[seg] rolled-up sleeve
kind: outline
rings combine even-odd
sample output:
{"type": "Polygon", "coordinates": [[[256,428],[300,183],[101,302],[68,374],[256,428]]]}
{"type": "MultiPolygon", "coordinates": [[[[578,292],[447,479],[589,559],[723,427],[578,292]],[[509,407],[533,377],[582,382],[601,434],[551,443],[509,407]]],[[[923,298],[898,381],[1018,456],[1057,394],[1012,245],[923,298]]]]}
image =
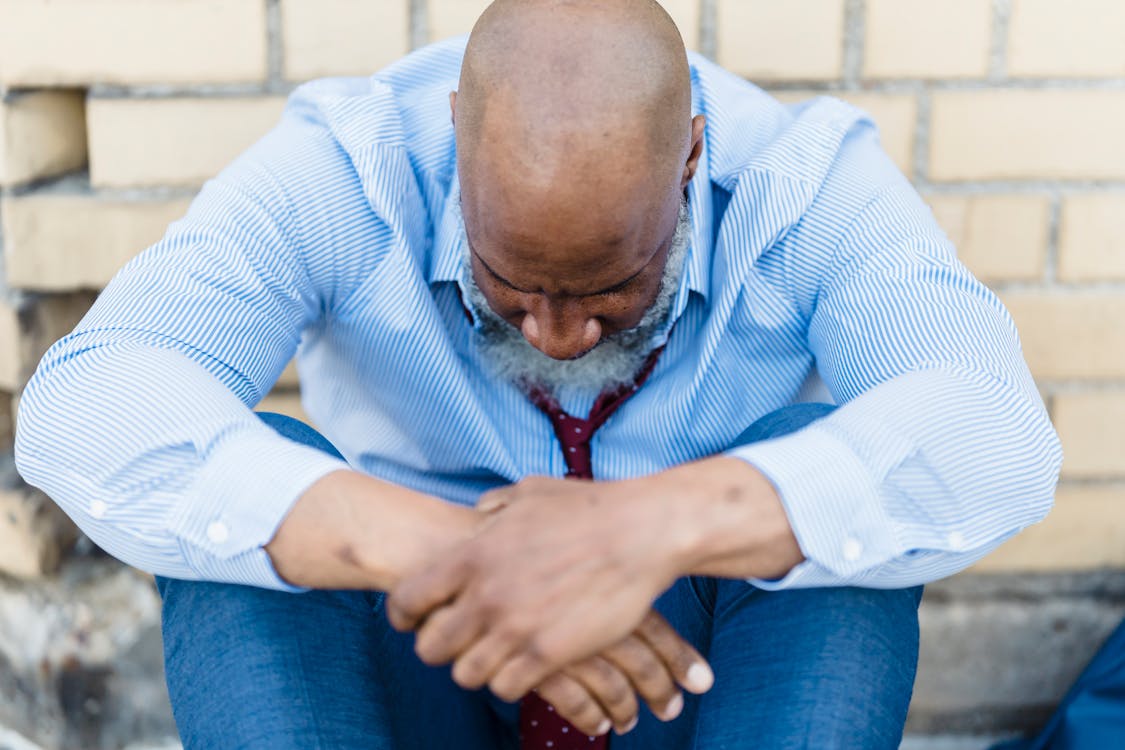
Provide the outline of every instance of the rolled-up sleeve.
{"type": "Polygon", "coordinates": [[[293,589],[278,577],[264,548],[298,497],[319,478],[348,465],[317,450],[285,439],[261,422],[250,409],[267,393],[297,349],[303,330],[330,315],[334,304],[366,273],[391,235],[364,200],[362,188],[345,155],[300,106],[291,105],[280,125],[202,190],[183,219],[173,224],[161,241],[136,257],[117,274],[76,329],[48,351],[23,394],[18,415],[16,461],[23,478],[46,491],[98,545],[125,562],[160,575],[293,589]]]}
{"type": "Polygon", "coordinates": [[[766,589],[839,585],[901,587],[932,581],[963,569],[1027,526],[1041,520],[1051,507],[1061,459],[1059,442],[1024,361],[1014,325],[999,300],[955,259],[953,251],[921,200],[907,187],[895,187],[875,196],[844,233],[823,276],[808,327],[808,340],[821,374],[840,408],[825,418],[789,436],[735,449],[731,453],[760,469],[776,487],[806,560],[779,581],[751,581],[766,589]]]}

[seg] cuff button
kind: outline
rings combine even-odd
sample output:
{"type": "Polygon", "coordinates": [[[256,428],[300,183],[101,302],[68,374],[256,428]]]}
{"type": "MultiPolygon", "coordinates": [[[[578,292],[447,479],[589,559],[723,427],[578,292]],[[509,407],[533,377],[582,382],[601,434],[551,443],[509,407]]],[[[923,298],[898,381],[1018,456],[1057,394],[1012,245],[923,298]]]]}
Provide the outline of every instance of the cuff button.
{"type": "Polygon", "coordinates": [[[221,544],[228,540],[229,534],[228,528],[223,522],[216,521],[209,524],[206,531],[208,539],[215,544],[221,544]]]}

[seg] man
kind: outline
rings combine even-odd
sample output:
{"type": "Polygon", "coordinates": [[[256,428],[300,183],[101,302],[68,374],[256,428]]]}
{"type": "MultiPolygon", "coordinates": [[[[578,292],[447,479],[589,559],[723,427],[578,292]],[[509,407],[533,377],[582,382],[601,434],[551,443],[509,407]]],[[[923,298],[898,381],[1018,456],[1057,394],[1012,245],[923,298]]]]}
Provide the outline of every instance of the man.
{"type": "Polygon", "coordinates": [[[76,331],[49,351],[22,399],[16,456],[27,479],[49,491],[103,548],[160,576],[168,681],[179,728],[188,747],[598,747],[630,748],[897,747],[916,667],[918,585],[963,568],[1048,512],[1061,454],[1003,306],[961,266],[924,204],[888,160],[863,113],[828,98],[790,109],[698,56],[688,59],[671,20],[652,0],[499,0],[485,12],[470,38],[425,48],[368,80],[322,81],[299,89],[278,127],[202,190],[185,219],[120,272],[76,331]],[[249,410],[273,384],[298,345],[305,406],[323,431],[249,410]],[[793,404],[815,363],[839,407],[793,404]]]}

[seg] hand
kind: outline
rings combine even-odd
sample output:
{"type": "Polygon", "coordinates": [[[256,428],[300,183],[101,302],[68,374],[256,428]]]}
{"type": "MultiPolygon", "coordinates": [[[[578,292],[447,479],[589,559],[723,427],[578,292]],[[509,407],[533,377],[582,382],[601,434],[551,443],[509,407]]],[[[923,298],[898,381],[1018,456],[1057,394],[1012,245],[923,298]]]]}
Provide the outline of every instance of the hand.
{"type": "Polygon", "coordinates": [[[683,697],[678,685],[692,692],[703,693],[710,689],[714,679],[710,669],[696,650],[679,636],[658,613],[651,610],[635,633],[597,655],[553,674],[535,689],[540,697],[555,707],[556,711],[580,730],[591,735],[603,734],[612,726],[618,734],[625,734],[636,725],[638,710],[637,695],[641,696],[656,716],[666,721],[676,718],[683,708],[683,697]]]}
{"type": "MultiPolygon", "coordinates": [[[[631,731],[637,720],[637,695],[643,698],[655,715],[667,721],[676,718],[682,709],[683,701],[677,684],[694,693],[706,693],[714,683],[713,673],[701,655],[677,634],[655,610],[651,610],[636,632],[605,652],[553,675],[535,691],[572,724],[591,735],[604,733],[611,725],[619,735],[631,731]]],[[[498,513],[525,495],[517,493],[491,492],[482,496],[475,508],[479,513],[498,513]]]]}
{"type": "Polygon", "coordinates": [[[483,522],[475,535],[425,570],[402,581],[389,595],[387,611],[392,624],[400,630],[418,629],[416,650],[429,664],[454,661],[453,678],[466,689],[487,685],[501,698],[514,701],[558,671],[621,642],[640,625],[655,598],[678,577],[668,537],[673,524],[655,498],[641,496],[627,482],[591,482],[533,478],[495,492],[508,507],[483,522]]]}

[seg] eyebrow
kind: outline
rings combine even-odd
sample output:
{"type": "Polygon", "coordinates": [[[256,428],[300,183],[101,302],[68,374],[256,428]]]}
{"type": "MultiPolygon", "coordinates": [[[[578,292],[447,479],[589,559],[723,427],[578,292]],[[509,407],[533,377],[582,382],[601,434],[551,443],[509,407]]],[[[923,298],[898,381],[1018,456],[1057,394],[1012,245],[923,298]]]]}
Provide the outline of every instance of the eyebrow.
{"type": "MultiPolygon", "coordinates": [[[[622,281],[597,291],[578,295],[570,295],[576,297],[591,297],[603,295],[615,292],[627,286],[642,274],[647,266],[647,264],[633,274],[622,281]]],[[[503,277],[490,267],[470,244],[470,251],[493,278],[502,284],[515,291],[526,294],[531,294],[536,293],[522,289],[503,277]]]]}

